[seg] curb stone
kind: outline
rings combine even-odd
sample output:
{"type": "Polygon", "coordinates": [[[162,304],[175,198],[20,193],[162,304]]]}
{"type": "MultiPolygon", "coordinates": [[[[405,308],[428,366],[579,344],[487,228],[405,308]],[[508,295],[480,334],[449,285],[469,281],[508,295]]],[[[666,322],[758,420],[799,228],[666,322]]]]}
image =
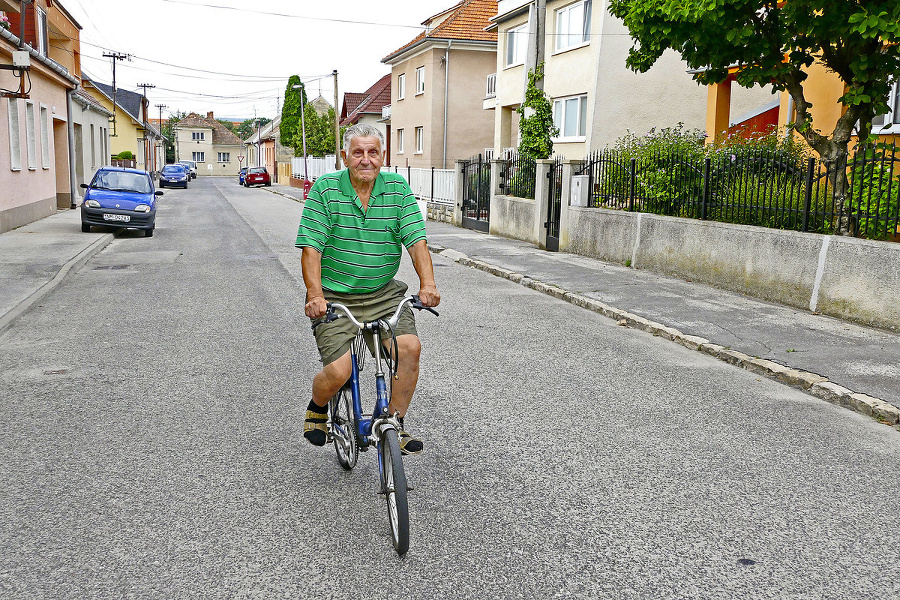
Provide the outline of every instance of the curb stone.
{"type": "Polygon", "coordinates": [[[459,264],[480,270],[568,302],[614,320],[619,324],[670,340],[692,350],[698,351],[728,363],[791,386],[827,402],[873,418],[900,431],[900,408],[878,398],[859,393],[829,381],[827,377],[815,373],[793,368],[770,360],[756,358],[735,350],[718,345],[700,337],[685,334],[677,329],[652,321],[533,278],[469,257],[463,253],[434,244],[428,244],[430,251],[450,259],[459,264]]]}
{"type": "Polygon", "coordinates": [[[0,334],[7,330],[17,318],[26,312],[46,295],[58,286],[73,271],[77,270],[95,255],[106,247],[116,237],[111,233],[107,233],[92,242],[71,259],[64,264],[53,278],[16,305],[13,309],[0,317],[0,334]]]}

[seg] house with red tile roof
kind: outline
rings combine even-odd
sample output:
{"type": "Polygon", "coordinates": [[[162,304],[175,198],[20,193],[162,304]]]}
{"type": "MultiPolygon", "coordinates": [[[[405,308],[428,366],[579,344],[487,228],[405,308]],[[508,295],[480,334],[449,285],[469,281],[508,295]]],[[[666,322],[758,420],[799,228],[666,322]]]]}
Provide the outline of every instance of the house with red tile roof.
{"type": "Polygon", "coordinates": [[[387,152],[389,157],[390,143],[390,132],[385,120],[385,106],[390,106],[391,100],[391,83],[392,77],[389,72],[381,78],[367,90],[362,93],[356,93],[350,92],[344,93],[340,117],[340,126],[344,127],[359,123],[369,124],[376,127],[385,135],[387,152]]]}
{"type": "Polygon", "coordinates": [[[497,0],[464,0],[422,22],[424,30],[408,43],[381,60],[391,67],[391,99],[388,118],[390,137],[390,164],[397,166],[452,168],[456,160],[484,152],[493,145],[493,113],[482,110],[486,77],[496,70],[497,31],[487,31],[491,17],[497,14],[497,0]]]}
{"type": "Polygon", "coordinates": [[[197,163],[197,175],[236,176],[241,166],[240,158],[243,154],[244,144],[240,139],[215,119],[213,112],[208,112],[205,118],[195,113],[191,113],[177,123],[173,132],[175,147],[176,160],[190,160],[197,163]]]}

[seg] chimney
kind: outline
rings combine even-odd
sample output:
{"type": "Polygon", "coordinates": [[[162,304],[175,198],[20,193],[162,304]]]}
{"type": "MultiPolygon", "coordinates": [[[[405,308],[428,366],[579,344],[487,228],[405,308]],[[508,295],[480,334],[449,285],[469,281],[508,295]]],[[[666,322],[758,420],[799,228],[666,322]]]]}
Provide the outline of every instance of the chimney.
{"type": "Polygon", "coordinates": [[[207,118],[212,119],[214,118],[214,113],[213,111],[209,111],[207,114],[207,118]]]}

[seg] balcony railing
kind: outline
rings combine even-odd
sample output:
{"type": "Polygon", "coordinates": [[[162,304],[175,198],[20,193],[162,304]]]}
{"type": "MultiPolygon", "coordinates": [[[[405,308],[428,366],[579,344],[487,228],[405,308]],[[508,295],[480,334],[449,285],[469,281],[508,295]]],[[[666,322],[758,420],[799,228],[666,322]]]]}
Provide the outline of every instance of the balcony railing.
{"type": "Polygon", "coordinates": [[[496,97],[496,79],[497,73],[487,75],[486,90],[486,94],[485,98],[492,98],[496,97]]]}

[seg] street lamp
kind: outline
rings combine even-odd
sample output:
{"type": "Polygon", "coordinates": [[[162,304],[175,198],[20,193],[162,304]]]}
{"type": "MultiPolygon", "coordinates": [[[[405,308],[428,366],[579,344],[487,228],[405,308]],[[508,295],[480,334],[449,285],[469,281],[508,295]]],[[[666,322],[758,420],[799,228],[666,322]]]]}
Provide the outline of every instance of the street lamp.
{"type": "Polygon", "coordinates": [[[305,130],[305,105],[303,101],[305,97],[305,87],[302,82],[297,85],[292,86],[293,89],[302,89],[301,100],[301,118],[302,140],[304,163],[304,181],[308,181],[307,151],[306,147],[305,130]]]}

